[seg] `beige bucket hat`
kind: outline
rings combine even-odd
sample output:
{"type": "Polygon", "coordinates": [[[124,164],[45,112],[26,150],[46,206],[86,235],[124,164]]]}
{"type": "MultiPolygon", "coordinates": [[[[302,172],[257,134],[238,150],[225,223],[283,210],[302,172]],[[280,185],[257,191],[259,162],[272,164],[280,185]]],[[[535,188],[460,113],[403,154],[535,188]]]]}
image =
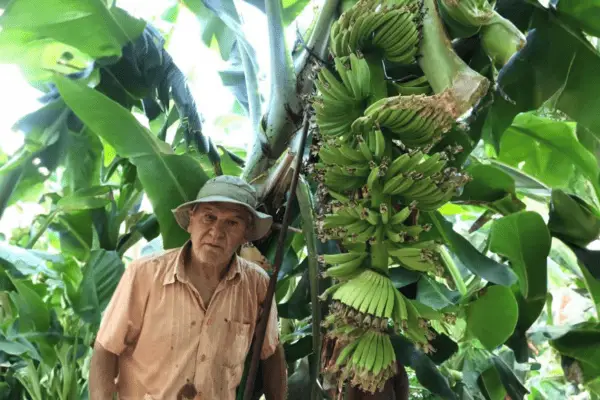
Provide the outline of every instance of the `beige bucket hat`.
{"type": "Polygon", "coordinates": [[[195,200],[184,203],[172,210],[176,220],[183,229],[187,230],[189,222],[189,211],[195,204],[213,202],[224,202],[242,205],[253,215],[253,229],[249,234],[248,241],[254,241],[259,239],[267,234],[272,225],[272,217],[256,210],[258,201],[257,198],[256,190],[242,179],[234,176],[224,175],[210,179],[206,182],[199,191],[195,200]]]}

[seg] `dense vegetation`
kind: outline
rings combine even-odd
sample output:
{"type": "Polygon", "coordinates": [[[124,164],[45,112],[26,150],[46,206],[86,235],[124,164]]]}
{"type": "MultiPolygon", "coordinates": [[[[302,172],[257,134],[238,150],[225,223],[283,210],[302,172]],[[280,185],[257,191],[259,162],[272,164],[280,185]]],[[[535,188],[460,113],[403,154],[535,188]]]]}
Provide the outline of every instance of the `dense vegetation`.
{"type": "MultiPolygon", "coordinates": [[[[397,0],[248,2],[267,14],[270,59],[259,60],[232,0],[189,0],[167,2],[153,22],[135,18],[110,0],[0,0],[0,62],[18,65],[29,83],[44,94],[39,109],[20,118],[13,128],[23,133],[24,143],[14,154],[0,154],[0,217],[19,212],[21,205],[36,203],[45,211],[0,240],[0,399],[85,399],[91,346],[103,312],[131,256],[180,246],[186,238],[169,210],[194,197],[201,185],[214,174],[239,175],[258,186],[264,209],[280,223],[285,207],[292,207],[293,219],[275,292],[290,375],[290,398],[336,398],[338,389],[353,395],[381,389],[390,398],[407,370],[412,398],[514,399],[600,398],[600,127],[599,72],[600,1],[552,0],[549,5],[532,0],[397,0]],[[183,72],[167,52],[171,31],[184,11],[197,16],[204,44],[216,50],[229,67],[218,74],[237,99],[230,111],[251,122],[255,141],[245,150],[211,138],[183,72]],[[297,195],[288,204],[287,193],[304,121],[309,121],[309,136],[297,195]],[[294,47],[288,46],[284,33],[308,15],[309,24],[299,24],[294,47]],[[579,307],[567,316],[565,288],[579,307]],[[269,69],[269,91],[261,90],[260,72],[269,69]],[[146,198],[152,210],[141,207],[146,198]]],[[[273,262],[278,229],[254,245],[273,262]]]]}

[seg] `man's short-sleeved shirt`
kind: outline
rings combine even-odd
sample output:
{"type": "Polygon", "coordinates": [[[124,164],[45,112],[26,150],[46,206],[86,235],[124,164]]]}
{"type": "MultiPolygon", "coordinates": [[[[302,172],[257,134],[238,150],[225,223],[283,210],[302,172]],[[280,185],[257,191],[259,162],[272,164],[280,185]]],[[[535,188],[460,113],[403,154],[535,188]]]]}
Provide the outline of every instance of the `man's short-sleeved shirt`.
{"type": "MultiPolygon", "coordinates": [[[[127,268],[105,312],[96,340],[105,349],[119,356],[117,386],[120,400],[171,400],[179,398],[177,394],[193,385],[197,393],[195,400],[206,399],[233,400],[243,372],[244,362],[249,350],[269,281],[267,273],[257,265],[235,256],[226,276],[219,284],[207,308],[203,307],[199,294],[185,275],[183,257],[190,244],[189,240],[182,248],[168,251],[162,255],[145,257],[131,263],[127,268]]],[[[276,307],[273,301],[263,347],[261,351],[261,360],[271,356],[279,342],[276,307]]]]}

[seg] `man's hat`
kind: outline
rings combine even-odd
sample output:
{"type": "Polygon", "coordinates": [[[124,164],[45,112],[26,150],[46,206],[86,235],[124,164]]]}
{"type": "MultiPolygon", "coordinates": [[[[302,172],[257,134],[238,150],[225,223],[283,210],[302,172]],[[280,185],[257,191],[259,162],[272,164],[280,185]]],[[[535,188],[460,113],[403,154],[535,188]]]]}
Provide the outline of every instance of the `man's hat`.
{"type": "Polygon", "coordinates": [[[224,202],[242,205],[253,215],[253,226],[247,238],[250,242],[261,238],[267,234],[272,224],[272,217],[256,210],[258,201],[257,199],[256,190],[242,179],[234,176],[222,175],[208,180],[202,187],[198,193],[195,200],[187,202],[182,204],[172,211],[178,223],[186,231],[189,223],[189,211],[195,204],[213,202],[224,202]]]}

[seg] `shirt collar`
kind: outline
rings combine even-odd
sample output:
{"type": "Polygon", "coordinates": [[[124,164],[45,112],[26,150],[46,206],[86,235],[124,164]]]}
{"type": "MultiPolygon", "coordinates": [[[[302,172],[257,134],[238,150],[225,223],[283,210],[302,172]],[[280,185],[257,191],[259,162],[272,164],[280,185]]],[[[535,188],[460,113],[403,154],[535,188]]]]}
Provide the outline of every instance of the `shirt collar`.
{"type": "MultiPolygon", "coordinates": [[[[171,262],[171,264],[167,270],[168,271],[163,281],[163,285],[174,283],[177,280],[183,283],[188,282],[184,267],[185,265],[185,256],[189,253],[191,246],[191,240],[188,240],[179,250],[171,262]]],[[[237,254],[234,254],[232,258],[232,263],[225,277],[225,281],[230,281],[242,274],[241,273],[241,268],[240,264],[241,260],[237,254]]]]}

